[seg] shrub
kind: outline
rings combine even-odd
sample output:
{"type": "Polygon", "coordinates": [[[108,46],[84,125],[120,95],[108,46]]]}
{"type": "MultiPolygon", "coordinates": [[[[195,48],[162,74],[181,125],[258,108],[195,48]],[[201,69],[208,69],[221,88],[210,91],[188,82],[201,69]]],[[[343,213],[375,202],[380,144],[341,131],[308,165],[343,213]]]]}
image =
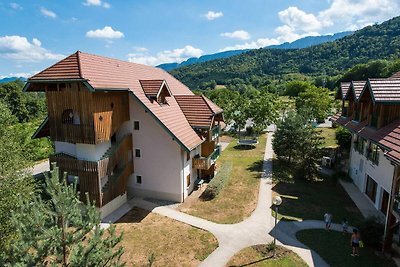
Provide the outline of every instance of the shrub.
{"type": "Polygon", "coordinates": [[[232,169],[232,162],[223,162],[221,167],[217,174],[215,176],[210,182],[205,190],[201,196],[202,200],[211,200],[215,198],[217,196],[228,180],[230,176],[232,169]]]}
{"type": "Polygon", "coordinates": [[[364,220],[356,226],[359,231],[360,231],[361,237],[364,243],[369,246],[374,247],[379,247],[381,243],[383,234],[384,234],[384,226],[378,218],[374,217],[368,217],[368,218],[364,220]]]}
{"type": "Polygon", "coordinates": [[[341,148],[346,149],[350,149],[351,145],[352,135],[350,131],[343,127],[340,127],[335,130],[335,133],[337,142],[341,148]]]}

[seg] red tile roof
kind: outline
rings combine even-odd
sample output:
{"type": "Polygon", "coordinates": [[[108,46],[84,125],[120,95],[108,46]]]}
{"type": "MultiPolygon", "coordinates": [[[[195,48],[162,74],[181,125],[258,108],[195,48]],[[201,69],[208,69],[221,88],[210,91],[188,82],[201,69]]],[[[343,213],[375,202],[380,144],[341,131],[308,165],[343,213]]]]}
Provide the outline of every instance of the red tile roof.
{"type": "Polygon", "coordinates": [[[193,95],[183,95],[179,96],[174,96],[177,102],[192,127],[208,128],[209,129],[211,128],[214,114],[213,110],[210,107],[203,96],[193,95]]]}
{"type": "Polygon", "coordinates": [[[193,95],[190,89],[176,79],[164,70],[157,68],[100,56],[79,52],[72,55],[28,79],[28,84],[40,80],[55,81],[61,78],[65,80],[83,78],[91,86],[96,90],[126,90],[131,92],[137,101],[141,103],[144,108],[148,109],[172,136],[182,145],[188,150],[192,150],[203,142],[203,141],[192,128],[174,97],[171,97],[168,101],[168,105],[160,105],[156,102],[153,103],[148,99],[142,86],[139,80],[165,80],[173,96],[186,95],[193,95]]]}
{"type": "Polygon", "coordinates": [[[331,118],[332,121],[339,124],[365,138],[383,147],[387,150],[386,156],[390,159],[400,164],[400,118],[388,125],[381,128],[377,130],[367,127],[367,120],[359,123],[352,121],[352,117],[341,117],[339,113],[331,118]]]}
{"type": "Polygon", "coordinates": [[[350,87],[351,83],[352,82],[341,82],[338,90],[335,97],[337,99],[343,99],[346,95],[350,87]]]}
{"type": "Polygon", "coordinates": [[[351,83],[351,87],[355,95],[356,100],[358,100],[362,91],[363,91],[364,87],[366,83],[366,81],[352,81],[351,83]]]}
{"type": "Polygon", "coordinates": [[[205,101],[213,112],[215,114],[219,114],[223,112],[223,109],[218,106],[213,102],[209,99],[207,97],[203,96],[203,97],[205,101]]]}
{"type": "Polygon", "coordinates": [[[388,78],[390,79],[369,79],[369,85],[372,92],[374,101],[377,102],[400,102],[400,79],[394,79],[388,78]]]}
{"type": "Polygon", "coordinates": [[[78,53],[75,53],[44,70],[31,77],[29,80],[46,80],[53,79],[51,80],[70,79],[82,79],[80,69],[79,58],[78,53]]]}
{"type": "Polygon", "coordinates": [[[149,96],[156,96],[158,93],[160,89],[162,84],[163,84],[164,80],[139,80],[140,83],[145,94],[149,96]]]}
{"type": "Polygon", "coordinates": [[[389,78],[392,79],[400,79],[400,71],[395,73],[389,78]]]}

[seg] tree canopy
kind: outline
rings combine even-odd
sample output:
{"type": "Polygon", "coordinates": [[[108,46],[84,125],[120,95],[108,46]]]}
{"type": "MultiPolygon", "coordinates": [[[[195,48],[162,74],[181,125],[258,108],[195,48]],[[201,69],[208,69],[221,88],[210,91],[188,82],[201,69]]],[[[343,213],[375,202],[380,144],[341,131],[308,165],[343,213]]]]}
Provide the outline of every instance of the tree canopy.
{"type": "Polygon", "coordinates": [[[350,35],[338,40],[302,49],[257,49],[235,56],[182,67],[171,71],[174,76],[193,89],[199,88],[202,83],[212,81],[222,85],[227,85],[235,79],[241,79],[244,84],[252,85],[258,88],[272,84],[280,84],[286,81],[290,81],[293,74],[300,75],[306,79],[318,80],[318,86],[328,86],[332,90],[336,82],[331,82],[327,77],[341,76],[343,72],[357,64],[366,63],[371,60],[382,59],[392,60],[400,58],[400,17],[396,17],[381,24],[366,27],[350,35]]]}
{"type": "Polygon", "coordinates": [[[59,178],[58,168],[54,164],[50,176],[46,177],[44,190],[50,200],[45,200],[39,195],[35,195],[32,201],[22,201],[19,208],[14,209],[11,215],[13,224],[18,232],[10,248],[6,253],[2,253],[2,264],[8,266],[124,266],[120,261],[123,249],[119,244],[123,235],[116,235],[114,226],[110,226],[107,230],[103,229],[100,224],[100,214],[96,207],[89,202],[88,195],[86,205],[79,201],[75,183],[67,185],[66,180],[66,173],[62,179],[59,178]]]}

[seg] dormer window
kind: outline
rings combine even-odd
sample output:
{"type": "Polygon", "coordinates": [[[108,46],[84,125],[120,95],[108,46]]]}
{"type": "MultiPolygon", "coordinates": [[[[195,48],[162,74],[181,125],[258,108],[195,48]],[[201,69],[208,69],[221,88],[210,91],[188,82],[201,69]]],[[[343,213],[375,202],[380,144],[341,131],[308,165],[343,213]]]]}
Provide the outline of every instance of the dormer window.
{"type": "Polygon", "coordinates": [[[168,97],[172,96],[171,92],[165,80],[140,80],[140,83],[145,94],[152,103],[155,101],[159,104],[162,105],[168,104],[167,101],[167,97],[168,97]]]}

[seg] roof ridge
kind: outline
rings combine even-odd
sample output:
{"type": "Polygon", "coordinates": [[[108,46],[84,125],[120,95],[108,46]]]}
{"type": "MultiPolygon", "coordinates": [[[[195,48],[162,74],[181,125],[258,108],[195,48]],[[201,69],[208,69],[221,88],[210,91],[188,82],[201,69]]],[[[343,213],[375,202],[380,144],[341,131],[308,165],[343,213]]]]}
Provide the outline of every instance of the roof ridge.
{"type": "Polygon", "coordinates": [[[76,53],[78,66],[79,77],[83,79],[81,66],[80,57],[80,53],[81,53],[78,49],[76,53]]]}
{"type": "Polygon", "coordinates": [[[207,98],[202,94],[201,96],[204,101],[209,109],[212,113],[214,116],[216,114],[210,106],[207,100],[209,99],[207,98]]]}

